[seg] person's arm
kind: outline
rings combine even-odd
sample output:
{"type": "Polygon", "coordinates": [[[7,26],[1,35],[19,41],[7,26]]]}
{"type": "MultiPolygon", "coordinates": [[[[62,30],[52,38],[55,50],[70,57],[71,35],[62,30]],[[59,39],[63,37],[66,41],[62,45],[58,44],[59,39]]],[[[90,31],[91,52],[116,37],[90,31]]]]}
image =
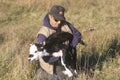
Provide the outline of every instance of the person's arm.
{"type": "Polygon", "coordinates": [[[38,43],[40,44],[44,43],[42,42],[45,41],[46,37],[42,34],[38,34],[38,43]]]}
{"type": "Polygon", "coordinates": [[[71,30],[73,34],[73,38],[74,37],[71,45],[74,47],[81,41],[82,35],[81,34],[72,24],[68,23],[68,25],[71,30]]]}

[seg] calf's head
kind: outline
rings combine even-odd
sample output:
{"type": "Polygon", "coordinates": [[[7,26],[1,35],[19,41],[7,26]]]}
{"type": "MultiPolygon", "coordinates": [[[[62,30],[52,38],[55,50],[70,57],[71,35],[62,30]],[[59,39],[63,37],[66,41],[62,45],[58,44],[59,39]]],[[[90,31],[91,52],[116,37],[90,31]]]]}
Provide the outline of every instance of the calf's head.
{"type": "Polygon", "coordinates": [[[42,55],[43,49],[43,45],[41,44],[34,43],[36,44],[30,44],[29,53],[28,61],[29,59],[29,61],[33,61],[36,60],[34,61],[39,60],[41,53],[42,55]]]}

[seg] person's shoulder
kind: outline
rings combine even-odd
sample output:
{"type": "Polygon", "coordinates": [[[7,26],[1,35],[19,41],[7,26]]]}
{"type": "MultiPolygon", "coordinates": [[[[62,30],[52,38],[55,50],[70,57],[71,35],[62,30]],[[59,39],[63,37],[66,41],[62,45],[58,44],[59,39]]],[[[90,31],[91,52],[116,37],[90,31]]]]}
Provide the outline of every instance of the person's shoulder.
{"type": "Polygon", "coordinates": [[[48,31],[49,28],[45,26],[41,26],[39,30],[39,32],[43,32],[48,31]]]}
{"type": "Polygon", "coordinates": [[[73,23],[68,22],[70,21],[65,21],[65,24],[69,25],[73,23]]]}
{"type": "Polygon", "coordinates": [[[40,31],[45,31],[49,29],[49,28],[45,26],[41,26],[39,30],[40,31]]]}
{"type": "Polygon", "coordinates": [[[38,34],[41,34],[47,37],[49,36],[49,33],[50,29],[49,28],[45,26],[41,26],[40,31],[39,29],[38,34]]]}

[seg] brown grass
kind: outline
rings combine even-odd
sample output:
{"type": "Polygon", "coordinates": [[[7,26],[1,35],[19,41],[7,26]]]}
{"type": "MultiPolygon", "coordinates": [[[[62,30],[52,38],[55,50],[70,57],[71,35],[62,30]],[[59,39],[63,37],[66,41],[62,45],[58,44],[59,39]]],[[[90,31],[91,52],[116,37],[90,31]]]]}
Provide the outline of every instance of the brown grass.
{"type": "Polygon", "coordinates": [[[42,21],[44,16],[52,5],[57,4],[63,5],[66,9],[66,13],[65,15],[67,20],[71,22],[81,33],[82,31],[84,41],[86,42],[87,46],[85,47],[79,44],[77,47],[78,53],[78,65],[82,64],[82,62],[83,62],[87,63],[81,66],[80,73],[79,77],[75,80],[120,80],[119,74],[120,66],[120,30],[120,1],[118,0],[0,0],[0,80],[30,80],[35,74],[37,68],[37,64],[33,63],[29,63],[27,59],[29,52],[29,44],[37,41],[36,39],[36,35],[39,29],[42,25],[42,21]],[[93,77],[90,76],[90,72],[94,73],[93,77]],[[89,30],[94,27],[94,30],[89,30]],[[84,57],[87,56],[86,58],[84,57]]]}

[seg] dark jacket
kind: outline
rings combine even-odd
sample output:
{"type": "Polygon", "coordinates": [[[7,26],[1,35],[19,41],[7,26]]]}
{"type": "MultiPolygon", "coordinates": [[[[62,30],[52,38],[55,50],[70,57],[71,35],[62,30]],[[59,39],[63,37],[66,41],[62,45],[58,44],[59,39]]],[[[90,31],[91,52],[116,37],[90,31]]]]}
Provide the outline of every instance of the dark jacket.
{"type": "MultiPolygon", "coordinates": [[[[72,47],[76,47],[76,45],[80,42],[81,38],[82,37],[80,32],[70,23],[66,21],[65,20],[63,26],[59,26],[62,27],[64,27],[64,25],[68,25],[68,26],[72,32],[73,36],[73,40],[71,44],[72,47]]],[[[59,29],[56,29],[50,25],[48,16],[47,14],[44,18],[43,23],[43,27],[47,27],[47,28],[57,31],[59,29]]],[[[47,37],[43,34],[38,34],[38,43],[42,43],[47,37]]],[[[59,27],[58,27],[58,28],[59,28],[59,27]]]]}

